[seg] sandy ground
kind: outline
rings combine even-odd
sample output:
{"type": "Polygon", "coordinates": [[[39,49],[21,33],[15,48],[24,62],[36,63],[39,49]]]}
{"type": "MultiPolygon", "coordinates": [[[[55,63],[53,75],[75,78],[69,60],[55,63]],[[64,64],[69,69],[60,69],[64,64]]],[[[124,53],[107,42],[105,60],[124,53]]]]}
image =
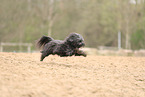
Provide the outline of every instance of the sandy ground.
{"type": "Polygon", "coordinates": [[[42,62],[39,61],[40,53],[34,53],[30,54],[24,53],[0,53],[0,97],[145,97],[145,57],[120,57],[98,56],[76,57],[67,57],[49,56],[42,62]]]}

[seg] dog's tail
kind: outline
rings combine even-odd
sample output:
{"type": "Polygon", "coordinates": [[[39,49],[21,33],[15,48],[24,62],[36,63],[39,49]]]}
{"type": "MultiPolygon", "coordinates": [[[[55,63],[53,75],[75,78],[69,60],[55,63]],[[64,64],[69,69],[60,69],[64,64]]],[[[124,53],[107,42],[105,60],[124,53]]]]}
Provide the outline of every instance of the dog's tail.
{"type": "Polygon", "coordinates": [[[53,40],[53,38],[45,36],[42,36],[37,42],[36,44],[39,49],[44,47],[45,44],[48,43],[53,40]]]}

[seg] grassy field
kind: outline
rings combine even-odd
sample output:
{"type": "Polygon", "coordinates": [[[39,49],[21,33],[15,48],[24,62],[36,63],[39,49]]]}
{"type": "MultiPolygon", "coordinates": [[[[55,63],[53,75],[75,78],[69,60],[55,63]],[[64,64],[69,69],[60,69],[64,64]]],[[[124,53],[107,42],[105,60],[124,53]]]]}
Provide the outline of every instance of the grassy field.
{"type": "Polygon", "coordinates": [[[40,57],[40,53],[0,53],[0,97],[145,97],[145,57],[128,57],[98,56],[76,57],[67,57],[49,56],[42,62],[39,61],[40,57]]]}

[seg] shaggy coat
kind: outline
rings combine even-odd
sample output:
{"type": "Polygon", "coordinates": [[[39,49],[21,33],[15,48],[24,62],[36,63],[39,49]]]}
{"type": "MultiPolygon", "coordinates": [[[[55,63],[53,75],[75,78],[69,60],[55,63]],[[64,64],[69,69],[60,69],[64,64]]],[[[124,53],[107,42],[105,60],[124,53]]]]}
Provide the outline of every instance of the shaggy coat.
{"type": "Polygon", "coordinates": [[[61,57],[65,57],[74,55],[77,56],[82,56],[86,57],[86,54],[82,51],[78,49],[82,47],[85,45],[83,37],[80,34],[76,33],[71,33],[64,41],[60,40],[54,40],[53,38],[45,36],[43,36],[38,40],[37,45],[38,47],[44,49],[40,52],[42,53],[40,61],[44,61],[43,60],[45,57],[51,55],[49,54],[55,55],[55,54],[60,56],[61,57]]]}

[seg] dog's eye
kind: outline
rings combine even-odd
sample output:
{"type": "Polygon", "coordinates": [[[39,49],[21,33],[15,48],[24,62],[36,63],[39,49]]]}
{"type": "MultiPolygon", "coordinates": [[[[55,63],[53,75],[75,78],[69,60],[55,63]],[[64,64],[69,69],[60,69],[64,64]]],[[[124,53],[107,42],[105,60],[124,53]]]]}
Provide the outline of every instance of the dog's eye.
{"type": "Polygon", "coordinates": [[[79,42],[82,42],[82,40],[79,40],[79,42]]]}

